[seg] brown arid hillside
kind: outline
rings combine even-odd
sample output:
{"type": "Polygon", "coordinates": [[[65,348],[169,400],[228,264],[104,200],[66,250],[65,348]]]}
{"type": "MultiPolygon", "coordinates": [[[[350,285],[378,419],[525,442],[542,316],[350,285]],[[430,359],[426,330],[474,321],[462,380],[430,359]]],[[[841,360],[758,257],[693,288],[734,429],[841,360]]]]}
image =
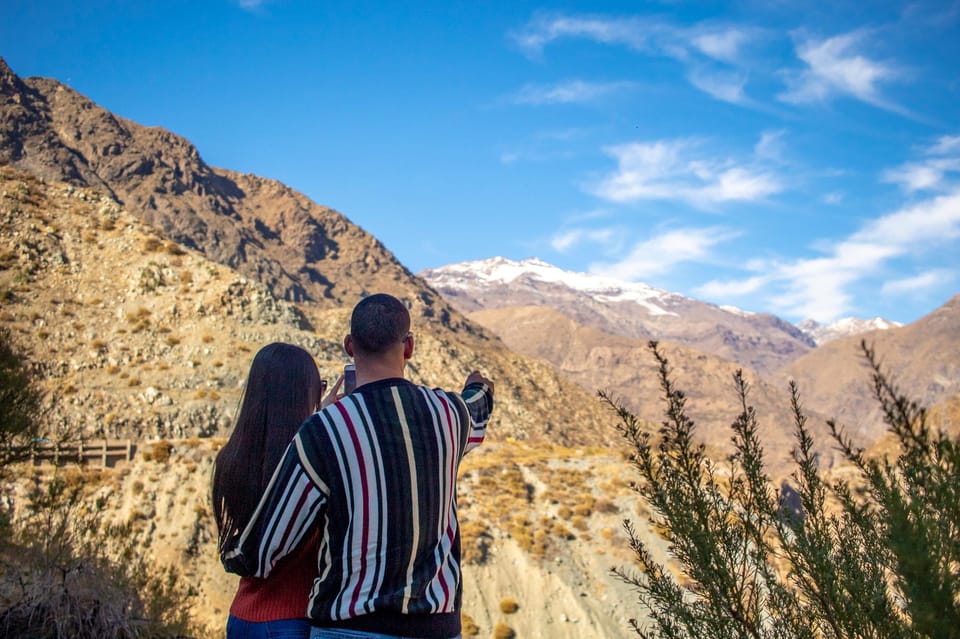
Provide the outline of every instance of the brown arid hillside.
{"type": "MultiPolygon", "coordinates": [[[[665,407],[657,373],[657,364],[646,341],[606,333],[584,326],[556,311],[543,307],[513,307],[471,312],[468,317],[494,332],[513,350],[548,362],[586,390],[603,390],[647,422],[658,423],[664,418],[665,407]]],[[[731,434],[730,426],[741,411],[733,385],[733,375],[739,367],[733,362],[676,344],[661,343],[661,350],[669,360],[675,384],[687,394],[689,415],[696,421],[698,435],[707,446],[718,453],[728,451],[731,434]]],[[[783,478],[792,468],[790,453],[795,444],[788,386],[775,387],[751,371],[743,369],[751,388],[748,401],[756,408],[763,442],[771,472],[783,478]]],[[[815,433],[824,461],[833,458],[822,416],[808,413],[810,426],[815,433]]]]}
{"type": "Polygon", "coordinates": [[[932,427],[940,430],[952,437],[960,436],[960,392],[946,399],[931,407],[929,411],[929,422],[932,427]]]}
{"type": "Polygon", "coordinates": [[[0,162],[9,163],[40,178],[98,189],[165,237],[267,286],[279,298],[290,301],[311,301],[325,309],[351,303],[367,292],[389,288],[419,300],[417,311],[437,321],[451,322],[444,303],[418,281],[373,237],[333,210],[319,205],[277,181],[210,167],[188,140],[158,127],[145,127],[112,114],[70,88],[54,80],[41,78],[20,79],[0,58],[0,162]]]}
{"type": "MultiPolygon", "coordinates": [[[[4,301],[1,319],[37,366],[53,401],[55,422],[79,426],[87,437],[130,437],[137,438],[204,436],[226,433],[251,358],[262,345],[277,340],[300,344],[314,354],[324,376],[333,381],[344,363],[341,340],[347,326],[350,307],[322,309],[309,302],[292,303],[276,298],[268,287],[166,238],[97,190],[47,182],[7,167],[0,169],[0,286],[4,301]]],[[[499,385],[496,437],[553,439],[566,444],[605,443],[615,438],[608,415],[590,395],[560,378],[548,365],[513,354],[496,339],[474,329],[457,331],[419,316],[414,325],[419,347],[408,372],[412,380],[455,387],[474,368],[487,369],[499,385]],[[555,407],[571,398],[576,400],[561,413],[555,407]]]]}
{"type": "Polygon", "coordinates": [[[882,436],[885,427],[872,392],[870,377],[860,344],[864,340],[878,355],[884,370],[905,395],[923,406],[933,406],[960,392],[960,294],[926,316],[908,325],[829,342],[796,361],[780,373],[781,380],[794,379],[798,384],[806,406],[823,414],[834,416],[848,431],[858,445],[868,446],[882,436]]]}
{"type": "MultiPolygon", "coordinates": [[[[960,436],[960,393],[942,401],[930,407],[927,412],[927,424],[933,433],[941,432],[949,438],[956,439],[960,436]]],[[[900,454],[900,445],[896,436],[887,429],[880,438],[866,450],[867,455],[873,457],[885,457],[892,460],[900,454]]]]}

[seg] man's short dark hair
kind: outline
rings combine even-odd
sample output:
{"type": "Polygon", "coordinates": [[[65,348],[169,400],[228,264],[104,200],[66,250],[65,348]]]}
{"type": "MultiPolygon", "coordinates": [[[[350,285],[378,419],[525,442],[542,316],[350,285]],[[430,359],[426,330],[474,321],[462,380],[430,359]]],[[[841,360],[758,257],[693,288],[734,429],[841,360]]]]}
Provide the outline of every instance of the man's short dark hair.
{"type": "Polygon", "coordinates": [[[410,328],[410,315],[405,305],[398,299],[388,294],[372,294],[360,301],[355,307],[352,314],[350,329],[354,347],[364,354],[374,355],[384,353],[392,346],[403,341],[410,328]]]}

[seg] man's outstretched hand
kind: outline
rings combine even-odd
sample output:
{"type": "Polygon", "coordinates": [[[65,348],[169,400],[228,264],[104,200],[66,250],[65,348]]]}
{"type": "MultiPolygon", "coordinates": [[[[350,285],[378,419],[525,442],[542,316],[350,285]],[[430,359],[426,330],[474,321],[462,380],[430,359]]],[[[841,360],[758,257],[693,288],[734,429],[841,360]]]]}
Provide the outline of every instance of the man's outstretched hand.
{"type": "Polygon", "coordinates": [[[481,383],[486,385],[490,390],[491,395],[493,395],[494,389],[494,383],[478,371],[473,371],[468,376],[465,382],[464,387],[474,383],[481,383]]]}

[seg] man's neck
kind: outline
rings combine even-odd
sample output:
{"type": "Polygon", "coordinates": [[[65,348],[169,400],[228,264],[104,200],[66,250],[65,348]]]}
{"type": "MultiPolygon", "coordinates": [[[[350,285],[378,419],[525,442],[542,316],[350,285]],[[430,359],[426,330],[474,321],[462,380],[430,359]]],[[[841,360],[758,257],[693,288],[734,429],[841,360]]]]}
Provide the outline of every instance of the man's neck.
{"type": "Polygon", "coordinates": [[[385,379],[404,378],[404,366],[402,361],[398,364],[397,362],[372,359],[360,359],[358,358],[356,362],[357,386],[360,386],[385,379]]]}

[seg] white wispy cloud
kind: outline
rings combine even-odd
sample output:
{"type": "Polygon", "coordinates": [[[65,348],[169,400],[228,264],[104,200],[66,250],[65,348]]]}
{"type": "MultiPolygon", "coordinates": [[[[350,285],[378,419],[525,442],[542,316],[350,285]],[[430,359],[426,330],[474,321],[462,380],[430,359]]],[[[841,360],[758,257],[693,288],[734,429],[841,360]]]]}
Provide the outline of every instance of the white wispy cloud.
{"type": "Polygon", "coordinates": [[[909,162],[885,172],[882,177],[888,182],[899,184],[906,192],[912,192],[926,190],[940,190],[951,187],[950,174],[960,173],[960,136],[943,136],[928,148],[923,151],[923,158],[909,162]]]}
{"type": "Polygon", "coordinates": [[[915,247],[925,248],[932,242],[954,239],[960,237],[960,188],[951,193],[925,200],[870,222],[861,230],[852,236],[853,241],[872,243],[892,247],[902,252],[915,247]]]}
{"type": "Polygon", "coordinates": [[[778,97],[785,102],[796,103],[824,102],[838,95],[847,95],[882,108],[897,111],[903,110],[882,96],[880,84],[900,77],[900,73],[894,66],[867,57],[863,50],[866,46],[867,34],[863,29],[821,40],[810,38],[796,44],[796,54],[808,67],[800,72],[786,74],[788,89],[778,97]]]}
{"type": "Polygon", "coordinates": [[[508,165],[514,164],[523,158],[522,152],[515,150],[510,151],[505,151],[500,153],[499,159],[501,164],[508,165]]]}
{"type": "Polygon", "coordinates": [[[547,46],[561,39],[579,39],[612,46],[622,46],[641,54],[675,59],[686,67],[688,79],[692,85],[719,100],[736,103],[746,103],[745,90],[747,75],[738,68],[744,64],[744,50],[759,38],[760,30],[736,25],[695,25],[691,27],[679,26],[657,18],[541,15],[512,35],[514,41],[531,57],[541,57],[547,46]]]}
{"type": "Polygon", "coordinates": [[[590,263],[589,272],[630,281],[639,280],[672,270],[675,265],[686,262],[705,262],[711,259],[712,247],[720,243],[730,240],[738,235],[735,231],[719,227],[686,228],[667,231],[636,244],[624,258],[613,261],[590,263]]]}
{"type": "Polygon", "coordinates": [[[540,55],[545,47],[557,40],[565,38],[577,38],[586,39],[606,44],[616,44],[639,50],[645,50],[649,47],[652,37],[663,28],[657,21],[632,18],[613,19],[609,18],[585,16],[540,16],[531,21],[523,30],[513,34],[514,41],[527,53],[535,56],[540,55]]]}
{"type": "Polygon", "coordinates": [[[783,162],[784,156],[784,146],[783,139],[785,134],[785,130],[771,130],[762,132],[760,138],[754,147],[754,153],[757,158],[774,162],[779,163],[783,162]]]}
{"type": "Polygon", "coordinates": [[[553,84],[528,84],[507,99],[510,103],[535,105],[583,103],[593,101],[605,96],[630,88],[635,83],[625,81],[611,82],[591,82],[580,80],[571,80],[565,82],[553,84]]]}
{"type": "Polygon", "coordinates": [[[960,135],[954,136],[942,136],[937,141],[927,152],[931,155],[960,155],[960,135]]]}
{"type": "Polygon", "coordinates": [[[690,71],[687,76],[692,85],[711,96],[719,100],[736,104],[744,103],[748,100],[745,91],[747,80],[746,74],[738,71],[717,70],[704,68],[697,68],[690,71]]]}
{"type": "Polygon", "coordinates": [[[932,269],[914,276],[885,282],[880,290],[883,295],[914,295],[921,294],[954,281],[958,275],[954,272],[946,269],[932,269]]]}
{"type": "MultiPolygon", "coordinates": [[[[822,246],[823,255],[791,261],[753,263],[755,271],[747,278],[708,282],[699,289],[704,293],[746,294],[759,291],[775,309],[790,315],[828,321],[850,313],[852,304],[851,286],[879,274],[892,259],[925,259],[931,252],[945,246],[949,249],[960,237],[960,188],[952,192],[916,203],[871,221],[843,240],[822,246]]],[[[923,282],[933,287],[936,277],[946,278],[950,271],[936,271],[939,275],[927,275],[923,282]]],[[[889,282],[886,290],[896,292],[898,285],[889,282]]]]}
{"type": "Polygon", "coordinates": [[[704,54],[714,59],[730,63],[736,62],[741,58],[743,48],[756,38],[756,30],[736,27],[729,27],[725,28],[714,28],[694,35],[690,38],[691,44],[704,54]]]}
{"type": "Polygon", "coordinates": [[[611,246],[618,244],[621,230],[612,228],[572,228],[557,232],[551,239],[550,243],[553,249],[559,252],[566,252],[578,245],[585,243],[590,243],[611,246]]]}
{"type": "Polygon", "coordinates": [[[822,197],[822,201],[826,204],[832,205],[837,204],[843,201],[844,197],[842,193],[838,192],[829,192],[822,197]]]}
{"type": "Polygon", "coordinates": [[[732,297],[737,297],[749,295],[755,293],[763,288],[771,279],[765,275],[757,275],[739,280],[722,281],[711,281],[694,289],[695,293],[703,297],[719,299],[728,299],[732,297]]]}
{"type": "Polygon", "coordinates": [[[886,181],[898,184],[905,190],[909,192],[924,190],[934,190],[940,188],[944,183],[947,173],[960,171],[960,158],[945,160],[931,160],[921,163],[909,163],[885,172],[884,177],[886,181]]]}
{"type": "Polygon", "coordinates": [[[770,170],[756,167],[750,162],[738,162],[731,159],[710,157],[700,152],[700,143],[690,139],[678,139],[624,144],[603,149],[607,154],[616,159],[618,166],[616,171],[601,180],[591,188],[592,193],[604,199],[616,202],[631,202],[643,200],[669,200],[682,201],[698,207],[708,208],[722,202],[759,200],[783,190],[781,180],[770,170]]]}
{"type": "Polygon", "coordinates": [[[574,157],[575,153],[571,150],[559,149],[547,149],[536,147],[529,147],[527,148],[516,148],[509,150],[502,151],[499,156],[500,163],[508,166],[520,162],[538,163],[562,160],[568,160],[574,157]]]}

